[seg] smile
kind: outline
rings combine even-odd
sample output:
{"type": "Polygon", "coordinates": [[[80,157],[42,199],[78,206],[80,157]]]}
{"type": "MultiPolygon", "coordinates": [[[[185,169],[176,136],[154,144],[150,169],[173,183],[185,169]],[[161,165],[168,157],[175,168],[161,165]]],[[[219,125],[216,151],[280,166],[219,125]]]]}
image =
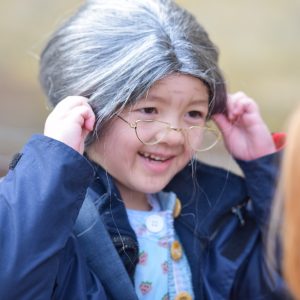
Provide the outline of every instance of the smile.
{"type": "Polygon", "coordinates": [[[159,162],[164,162],[170,159],[171,157],[166,158],[166,157],[159,156],[154,154],[152,154],[145,152],[139,152],[139,154],[143,157],[148,159],[151,160],[159,162]]]}

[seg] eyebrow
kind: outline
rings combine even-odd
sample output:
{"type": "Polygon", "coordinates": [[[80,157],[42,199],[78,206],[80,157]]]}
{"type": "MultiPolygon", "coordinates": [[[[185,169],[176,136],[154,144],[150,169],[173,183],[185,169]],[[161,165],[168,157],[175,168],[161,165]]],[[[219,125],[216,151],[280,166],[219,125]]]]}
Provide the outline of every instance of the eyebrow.
{"type": "MultiPolygon", "coordinates": [[[[154,101],[158,100],[160,101],[164,101],[167,100],[163,97],[158,95],[153,94],[155,95],[146,94],[148,95],[145,95],[145,97],[141,98],[146,101],[154,101]]],[[[208,99],[198,98],[193,99],[190,103],[191,104],[202,104],[200,105],[207,104],[209,102],[208,99]]]]}
{"type": "Polygon", "coordinates": [[[198,98],[197,100],[197,98],[193,100],[189,103],[192,104],[199,104],[203,105],[204,104],[208,104],[209,100],[208,102],[208,99],[200,99],[198,98]]]}

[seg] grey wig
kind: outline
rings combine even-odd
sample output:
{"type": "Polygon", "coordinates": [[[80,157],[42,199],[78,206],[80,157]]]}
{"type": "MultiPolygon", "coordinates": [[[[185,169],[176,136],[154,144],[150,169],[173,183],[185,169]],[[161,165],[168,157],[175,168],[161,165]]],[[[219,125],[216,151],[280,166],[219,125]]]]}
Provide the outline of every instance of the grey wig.
{"type": "MultiPolygon", "coordinates": [[[[54,106],[61,100],[70,95],[80,95],[89,98],[89,102],[95,112],[97,121],[95,130],[96,134],[102,125],[120,108],[141,98],[155,82],[171,74],[178,73],[191,75],[200,79],[208,86],[210,93],[210,114],[226,110],[226,90],[225,83],[218,65],[218,52],[215,46],[210,40],[207,33],[191,14],[170,0],[90,0],[80,7],[78,11],[53,34],[41,55],[40,68],[40,81],[50,103],[54,106]]],[[[90,139],[89,143],[94,141],[95,133],[90,139]]]]}

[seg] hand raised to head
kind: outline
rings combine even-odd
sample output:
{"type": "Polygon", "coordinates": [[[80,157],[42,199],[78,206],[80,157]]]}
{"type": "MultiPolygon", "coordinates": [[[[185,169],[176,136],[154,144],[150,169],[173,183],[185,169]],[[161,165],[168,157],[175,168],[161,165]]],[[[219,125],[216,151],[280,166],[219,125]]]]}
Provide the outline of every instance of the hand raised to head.
{"type": "Polygon", "coordinates": [[[91,132],[93,129],[95,121],[95,116],[86,98],[79,96],[70,96],[61,101],[57,105],[47,118],[45,125],[44,131],[44,135],[62,142],[71,147],[82,155],[84,150],[84,142],[89,132],[91,132]]]}
{"type": "Polygon", "coordinates": [[[259,109],[255,101],[242,92],[238,92],[228,96],[227,103],[227,115],[221,114],[217,114],[212,117],[222,132],[225,145],[228,151],[236,158],[244,160],[251,160],[275,152],[276,150],[271,134],[260,114],[259,109]]]}

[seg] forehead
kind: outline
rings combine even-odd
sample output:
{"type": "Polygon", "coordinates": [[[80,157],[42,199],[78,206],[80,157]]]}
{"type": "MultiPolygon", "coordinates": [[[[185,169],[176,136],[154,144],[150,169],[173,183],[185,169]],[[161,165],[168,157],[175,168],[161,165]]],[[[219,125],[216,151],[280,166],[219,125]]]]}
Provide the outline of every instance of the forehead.
{"type": "Polygon", "coordinates": [[[191,101],[196,103],[208,105],[208,101],[209,95],[207,86],[199,79],[189,75],[179,74],[175,74],[166,77],[158,81],[151,87],[147,93],[142,99],[152,101],[158,100],[162,101],[167,100],[178,100],[189,103],[191,101]]]}

